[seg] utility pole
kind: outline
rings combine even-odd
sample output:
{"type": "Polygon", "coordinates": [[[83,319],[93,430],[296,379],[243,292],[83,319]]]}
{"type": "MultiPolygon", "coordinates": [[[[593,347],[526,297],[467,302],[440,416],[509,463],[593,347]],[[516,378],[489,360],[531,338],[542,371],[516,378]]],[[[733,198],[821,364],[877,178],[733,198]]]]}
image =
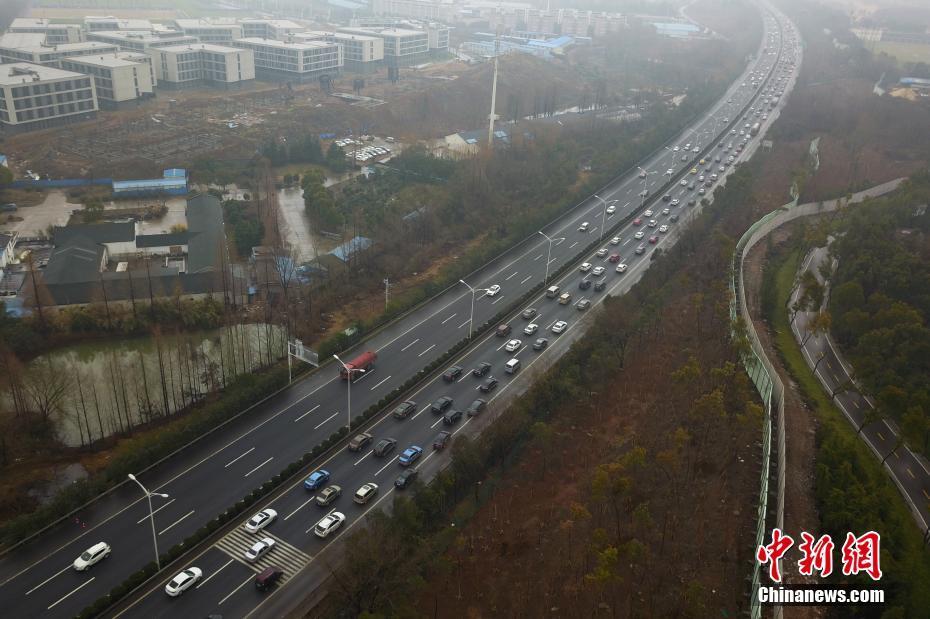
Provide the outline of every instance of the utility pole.
{"type": "Polygon", "coordinates": [[[385,278],[383,281],[385,288],[385,309],[388,306],[390,298],[390,285],[389,278],[385,278]]]}
{"type": "Polygon", "coordinates": [[[488,142],[489,148],[493,149],[494,143],[494,125],[496,117],[495,111],[496,107],[496,95],[498,76],[500,48],[500,26],[498,26],[495,42],[494,71],[492,84],[491,105],[489,117],[489,121],[488,142]]]}

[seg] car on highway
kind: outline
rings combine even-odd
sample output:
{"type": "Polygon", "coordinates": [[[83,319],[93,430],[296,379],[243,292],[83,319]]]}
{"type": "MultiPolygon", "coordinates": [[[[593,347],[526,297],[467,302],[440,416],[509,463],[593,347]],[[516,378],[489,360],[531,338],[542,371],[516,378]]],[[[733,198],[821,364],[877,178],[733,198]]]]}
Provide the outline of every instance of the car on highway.
{"type": "Polygon", "coordinates": [[[323,507],[327,507],[341,495],[342,490],[340,486],[336,485],[330,485],[322,490],[316,497],[316,505],[323,507]]]}
{"type": "Polygon", "coordinates": [[[479,415],[487,406],[487,401],[481,398],[477,398],[471,403],[465,413],[470,417],[479,415]]]}
{"type": "Polygon", "coordinates": [[[378,485],[373,482],[367,482],[357,489],[353,497],[353,501],[357,504],[362,505],[366,504],[378,493],[378,485]]]}
{"type": "Polygon", "coordinates": [[[404,419],[414,412],[416,409],[416,403],[411,401],[404,401],[396,407],[392,412],[393,417],[400,419],[404,419]]]}
{"type": "Polygon", "coordinates": [[[618,273],[625,273],[628,267],[625,263],[621,263],[616,266],[615,271],[618,273]]]}
{"type": "Polygon", "coordinates": [[[480,362],[477,367],[472,370],[473,376],[477,377],[481,377],[487,374],[492,369],[492,364],[485,362],[480,362]]]}
{"type": "Polygon", "coordinates": [[[191,567],[184,570],[178,574],[166,584],[165,591],[168,596],[175,597],[180,595],[195,584],[203,575],[202,570],[196,567],[191,567]]]}
{"type": "Polygon", "coordinates": [[[439,451],[444,449],[448,445],[452,438],[451,432],[443,430],[439,432],[432,442],[433,449],[439,451]]]}
{"type": "Polygon", "coordinates": [[[579,233],[580,232],[586,232],[589,228],[589,222],[582,222],[578,228],[579,233]]]}
{"type": "Polygon", "coordinates": [[[548,345],[548,339],[544,338],[537,338],[533,345],[534,351],[541,351],[545,349],[548,345]]]}
{"type": "Polygon", "coordinates": [[[514,352],[520,349],[522,345],[522,341],[519,339],[510,339],[505,346],[505,350],[508,352],[514,352]]]}
{"type": "Polygon", "coordinates": [[[245,530],[251,533],[257,533],[272,523],[277,516],[276,510],[270,508],[266,508],[253,516],[244,526],[245,530]]]}
{"type": "Polygon", "coordinates": [[[657,220],[653,219],[652,219],[648,222],[647,226],[653,228],[657,226],[657,220]]]}
{"type": "Polygon", "coordinates": [[[340,528],[346,520],[345,515],[340,512],[333,511],[322,518],[314,527],[314,534],[318,537],[324,539],[340,528]]]}
{"type": "Polygon", "coordinates": [[[616,206],[614,205],[609,205],[606,209],[606,213],[609,215],[614,214],[616,211],[616,206]]]}
{"type": "Polygon", "coordinates": [[[453,425],[459,421],[464,415],[463,411],[456,409],[452,409],[444,414],[442,421],[445,425],[453,425]]]}
{"type": "Polygon", "coordinates": [[[692,198],[688,200],[687,205],[690,207],[692,207],[696,205],[696,200],[693,198],[692,198]]]}
{"type": "Polygon", "coordinates": [[[330,473],[326,470],[320,469],[315,471],[305,480],[304,485],[305,489],[313,491],[321,487],[328,482],[330,478],[330,473]]]}
{"type": "Polygon", "coordinates": [[[272,588],[284,575],[284,571],[280,567],[274,566],[269,566],[260,572],[255,579],[255,585],[257,590],[262,591],[266,591],[272,588]]]}
{"type": "Polygon", "coordinates": [[[644,217],[649,218],[653,217],[654,213],[653,210],[649,209],[648,209],[643,213],[644,217]]]}
{"type": "Polygon", "coordinates": [[[661,233],[667,233],[669,228],[669,226],[667,225],[663,225],[659,227],[658,231],[661,233]]]}
{"type": "Polygon", "coordinates": [[[586,272],[592,269],[592,264],[585,262],[581,264],[579,268],[580,272],[586,272]]]}
{"type": "Polygon", "coordinates": [[[605,267],[601,266],[596,266],[592,271],[592,276],[598,277],[604,274],[605,270],[606,270],[605,267]]]}
{"type": "Polygon", "coordinates": [[[575,306],[578,311],[583,311],[589,308],[591,304],[591,301],[587,299],[580,299],[575,306]]]}
{"type": "Polygon", "coordinates": [[[692,152],[696,154],[700,152],[700,151],[699,147],[696,146],[692,148],[692,152]]]}
{"type": "Polygon", "coordinates": [[[538,329],[538,325],[535,323],[529,323],[524,329],[524,334],[530,336],[536,333],[538,329]]]}
{"type": "Polygon", "coordinates": [[[250,562],[256,562],[271,551],[275,547],[276,542],[273,538],[265,537],[251,546],[244,554],[246,560],[250,562]]]}
{"type": "Polygon", "coordinates": [[[645,171],[641,170],[639,174],[639,178],[646,178],[647,174],[645,171]]]}
{"type": "Polygon", "coordinates": [[[500,291],[501,289],[500,285],[494,284],[489,287],[486,292],[486,295],[490,297],[496,296],[500,291]]]}
{"type": "Polygon", "coordinates": [[[98,542],[89,548],[73,561],[72,566],[76,571],[84,571],[106,558],[111,554],[111,549],[110,545],[104,542],[98,542]]]}
{"type": "Polygon", "coordinates": [[[614,237],[610,240],[610,244],[613,245],[618,245],[621,241],[620,237],[614,237]]]}
{"type": "Polygon", "coordinates": [[[642,255],[646,251],[646,247],[643,243],[637,246],[637,247],[634,251],[634,253],[638,255],[642,255]]]}
{"type": "Polygon", "coordinates": [[[674,146],[673,149],[674,152],[679,152],[680,148],[679,146],[674,146]]]}
{"type": "Polygon", "coordinates": [[[394,484],[397,489],[404,489],[413,484],[418,476],[418,471],[415,469],[408,469],[404,471],[395,479],[394,484]]]}
{"type": "Polygon", "coordinates": [[[697,169],[698,168],[694,167],[690,170],[690,174],[694,175],[697,174],[697,169]]]}
{"type": "Polygon", "coordinates": [[[373,451],[374,456],[379,457],[383,457],[393,451],[397,444],[397,440],[393,438],[386,438],[379,441],[374,448],[373,451]]]}
{"type": "Polygon", "coordinates": [[[591,286],[591,280],[586,279],[582,279],[579,283],[579,289],[584,290],[588,290],[591,286]]]}
{"type": "Polygon", "coordinates": [[[609,252],[610,251],[606,248],[601,248],[603,249],[599,249],[596,253],[596,257],[600,258],[604,258],[609,252]]]}
{"type": "Polygon", "coordinates": [[[498,380],[494,377],[490,376],[481,383],[479,390],[484,393],[488,393],[492,391],[496,388],[498,384],[498,380]]]}
{"type": "Polygon", "coordinates": [[[609,256],[608,261],[608,262],[612,263],[616,263],[620,262],[621,258],[621,257],[619,253],[614,253],[609,256]]]}
{"type": "Polygon", "coordinates": [[[422,448],[416,445],[412,445],[403,451],[399,457],[398,462],[401,466],[406,467],[411,465],[419,459],[422,454],[422,448]]]}
{"type": "Polygon", "coordinates": [[[679,220],[679,216],[676,212],[676,214],[671,215],[669,219],[673,222],[677,222],[679,220]]]}
{"type": "Polygon", "coordinates": [[[528,320],[532,319],[536,316],[538,312],[535,308],[527,308],[521,314],[523,319],[528,320]]]}
{"type": "Polygon", "coordinates": [[[651,244],[655,244],[659,241],[658,240],[659,237],[655,235],[649,237],[648,242],[651,244]]]}
{"type": "Polygon", "coordinates": [[[497,337],[504,337],[510,334],[511,330],[511,326],[508,324],[500,324],[497,328],[495,333],[497,337]]]}
{"type": "Polygon", "coordinates": [[[642,219],[638,217],[633,220],[633,225],[638,226],[642,224],[642,219]]]}
{"type": "Polygon", "coordinates": [[[561,320],[554,323],[551,328],[552,333],[556,334],[560,334],[565,331],[568,325],[567,322],[561,320]]]}
{"type": "Polygon", "coordinates": [[[369,433],[360,433],[351,440],[348,445],[348,451],[357,452],[361,450],[366,446],[373,441],[373,435],[369,433]]]}
{"type": "Polygon", "coordinates": [[[453,403],[453,398],[449,396],[439,396],[431,405],[431,410],[433,413],[440,414],[446,411],[453,403]]]}
{"type": "Polygon", "coordinates": [[[639,230],[634,234],[634,238],[638,240],[644,238],[645,234],[645,231],[641,230],[639,230]]]}
{"type": "Polygon", "coordinates": [[[686,179],[681,179],[679,183],[680,186],[686,187],[688,183],[686,179]]]}
{"type": "Polygon", "coordinates": [[[698,192],[700,196],[701,195],[705,195],[706,194],[706,190],[702,187],[703,188],[700,188],[698,192]]]}
{"type": "Polygon", "coordinates": [[[569,303],[571,299],[571,294],[568,292],[563,292],[559,297],[559,304],[565,305],[569,303]]]}
{"type": "Polygon", "coordinates": [[[674,169],[672,168],[670,168],[666,170],[665,174],[670,176],[674,174],[674,169]]]}
{"type": "Polygon", "coordinates": [[[464,371],[461,366],[456,365],[451,367],[444,372],[442,376],[444,381],[449,382],[453,382],[457,380],[462,375],[464,371]]]}

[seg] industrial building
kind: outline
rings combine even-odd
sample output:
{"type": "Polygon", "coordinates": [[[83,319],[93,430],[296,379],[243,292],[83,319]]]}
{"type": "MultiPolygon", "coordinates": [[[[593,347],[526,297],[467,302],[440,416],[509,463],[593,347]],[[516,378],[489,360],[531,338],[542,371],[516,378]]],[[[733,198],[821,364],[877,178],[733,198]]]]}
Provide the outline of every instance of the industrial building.
{"type": "Polygon", "coordinates": [[[289,34],[300,32],[306,30],[306,28],[294,22],[287,20],[263,19],[243,19],[239,22],[242,28],[242,38],[250,39],[251,38],[285,40],[289,34]]]}
{"type": "Polygon", "coordinates": [[[206,43],[228,44],[234,40],[244,37],[243,26],[233,21],[229,21],[197,19],[176,19],[175,23],[178,29],[185,35],[195,37],[201,42],[206,43]]]}
{"type": "Polygon", "coordinates": [[[384,62],[390,66],[408,66],[425,62],[429,57],[429,35],[426,31],[400,28],[377,28],[347,27],[338,29],[339,32],[367,36],[375,36],[384,40],[384,62]]]}
{"type": "Polygon", "coordinates": [[[619,14],[567,9],[549,10],[530,8],[501,8],[482,8],[479,13],[488,20],[492,31],[499,26],[506,31],[515,32],[519,31],[534,33],[538,35],[553,35],[557,33],[577,37],[599,37],[619,32],[628,26],[627,16],[619,14]]]}
{"type": "Polygon", "coordinates": [[[162,179],[156,179],[113,181],[112,186],[112,192],[115,199],[126,198],[173,195],[186,195],[188,191],[188,177],[185,169],[176,168],[164,170],[162,179]]]}
{"type": "Polygon", "coordinates": [[[116,45],[98,42],[88,41],[49,46],[45,45],[14,47],[8,43],[9,39],[5,37],[0,46],[0,63],[14,63],[23,62],[60,68],[60,63],[63,58],[90,55],[97,55],[112,54],[120,50],[116,45]]]}
{"type": "Polygon", "coordinates": [[[245,38],[232,42],[236,47],[254,52],[254,63],[256,74],[259,78],[300,82],[313,79],[322,74],[336,74],[343,68],[343,49],[341,45],[320,40],[312,40],[301,42],[290,42],[257,38],[245,38]]]}
{"type": "Polygon", "coordinates": [[[44,35],[44,44],[49,45],[56,45],[68,43],[77,43],[83,40],[83,30],[80,24],[62,24],[52,23],[46,18],[15,18],[6,31],[13,33],[36,33],[44,35]]]}
{"type": "Polygon", "coordinates": [[[292,35],[293,40],[311,40],[315,39],[342,45],[344,65],[347,70],[364,73],[376,71],[383,63],[384,57],[384,40],[379,37],[331,31],[313,31],[292,35]]]}
{"type": "Polygon", "coordinates": [[[24,63],[0,64],[0,126],[6,132],[16,132],[46,128],[93,118],[98,110],[98,105],[94,83],[90,77],[82,74],[46,66],[24,63]]]}
{"type": "Polygon", "coordinates": [[[61,63],[63,69],[91,76],[94,81],[99,105],[101,109],[116,109],[137,103],[142,99],[154,96],[153,70],[150,63],[142,63],[122,57],[118,53],[98,56],[85,56],[65,58],[61,63]]]}
{"type": "Polygon", "coordinates": [[[162,47],[148,51],[153,60],[153,68],[159,84],[168,88],[181,89],[204,84],[226,88],[239,87],[244,83],[255,79],[256,68],[254,54],[250,49],[201,43],[162,47]]]}

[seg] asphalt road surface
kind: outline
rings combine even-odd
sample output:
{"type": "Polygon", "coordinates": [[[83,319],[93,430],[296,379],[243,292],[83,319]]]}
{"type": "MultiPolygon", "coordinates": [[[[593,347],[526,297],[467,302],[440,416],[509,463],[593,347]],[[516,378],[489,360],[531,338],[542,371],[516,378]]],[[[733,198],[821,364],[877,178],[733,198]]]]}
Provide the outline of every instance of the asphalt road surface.
{"type": "MultiPolygon", "coordinates": [[[[627,271],[618,273],[615,264],[591,254],[584,261],[606,269],[602,276],[573,269],[554,282],[573,296],[565,306],[543,295],[527,304],[537,309],[538,334],[523,335],[527,321],[514,317],[511,337],[484,336],[456,362],[468,371],[480,361],[489,361],[500,386],[484,396],[492,405],[514,378],[503,370],[508,359],[519,358],[526,373],[542,355],[557,354],[563,347],[553,345],[539,353],[531,348],[538,336],[553,342],[571,332],[584,312],[574,306],[584,298],[598,304],[606,294],[623,294],[646,270],[653,252],[671,243],[689,216],[688,198],[700,199],[692,166],[709,175],[718,172],[730,154],[741,156],[723,142],[743,140],[738,132],[759,118],[740,114],[753,98],[765,96],[751,84],[755,70],[785,85],[793,74],[798,42],[793,27],[781,55],[783,27],[769,16],[762,46],[768,49],[709,111],[673,144],[642,163],[645,179],[635,172],[620,179],[543,230],[554,242],[539,236],[523,242],[472,276],[468,283],[479,290],[498,284],[502,289],[495,297],[477,293],[471,318],[472,294],[465,285],[449,290],[371,338],[355,351],[375,350],[379,357],[375,368],[351,385],[352,414],[359,414],[468,335],[469,326],[483,323],[567,262],[588,244],[603,237],[603,246],[620,255],[627,271]],[[655,212],[614,232],[615,222],[647,207],[655,212]],[[608,290],[579,289],[581,279],[605,280],[608,290]],[[668,180],[677,181],[668,201],[659,200],[656,192],[668,180]],[[503,349],[510,337],[523,340],[520,349],[510,354],[503,349]],[[569,329],[561,335],[552,333],[551,326],[562,319],[569,329]],[[686,142],[699,152],[683,153],[686,142]],[[711,162],[698,165],[706,150],[711,162]],[[644,187],[651,191],[645,200],[639,195],[644,187]],[[719,135],[732,132],[717,146],[719,135]]],[[[431,412],[428,404],[443,394],[454,398],[453,408],[464,409],[479,395],[477,379],[466,373],[450,384],[438,377],[408,397],[417,403],[416,413],[403,421],[385,415],[368,430],[377,439],[395,437],[398,449],[382,459],[372,455],[370,446],[360,453],[338,452],[320,465],[343,490],[333,507],[348,518],[340,530],[321,541],[311,529],[327,512],[299,482],[271,501],[279,516],[264,534],[277,540],[276,547],[257,564],[248,563],[242,554],[257,536],[238,529],[189,560],[203,571],[203,580],[179,598],[168,598],[162,588],[171,574],[166,574],[124,614],[131,617],[202,616],[213,613],[231,617],[244,616],[270,597],[259,595],[253,584],[257,569],[273,564],[282,568],[288,581],[306,566],[305,574],[320,570],[316,557],[371,509],[388,504],[399,471],[398,454],[412,444],[424,448],[417,465],[425,481],[447,455],[431,448],[434,436],[445,427],[440,416],[431,412]],[[381,491],[364,507],[352,503],[354,491],[365,482],[377,482],[381,491]]],[[[301,381],[197,444],[141,476],[147,488],[170,496],[154,499],[156,537],[162,552],[188,536],[348,422],[347,385],[332,366],[301,381]]],[[[60,617],[73,616],[154,558],[148,506],[135,484],[125,484],[66,522],[4,557],[0,565],[0,600],[10,617],[60,617]],[[112,545],[112,555],[86,572],[75,572],[70,563],[83,551],[100,540],[112,545]]],[[[467,416],[448,429],[456,434],[471,425],[467,416]]]]}

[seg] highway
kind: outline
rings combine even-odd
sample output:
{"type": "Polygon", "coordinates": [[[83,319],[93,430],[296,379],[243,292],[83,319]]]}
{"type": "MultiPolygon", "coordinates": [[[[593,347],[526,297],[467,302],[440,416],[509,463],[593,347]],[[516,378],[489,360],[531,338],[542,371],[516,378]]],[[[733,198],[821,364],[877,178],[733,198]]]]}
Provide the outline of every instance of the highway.
{"type": "MultiPolygon", "coordinates": [[[[511,338],[483,337],[456,362],[468,371],[480,361],[490,362],[500,386],[485,397],[492,403],[513,379],[503,369],[507,359],[520,358],[525,373],[541,355],[555,354],[557,346],[537,353],[530,346],[537,337],[560,338],[550,328],[559,319],[573,329],[583,312],[574,306],[582,297],[598,304],[606,294],[623,294],[648,267],[653,252],[668,245],[688,218],[688,198],[699,199],[698,188],[687,188],[699,175],[689,173],[706,148],[712,159],[718,152],[743,156],[717,145],[719,132],[740,129],[756,117],[739,118],[740,112],[759,92],[751,83],[754,70],[767,76],[773,69],[782,37],[774,19],[768,17],[761,47],[769,46],[711,109],[671,145],[642,163],[645,179],[635,172],[619,179],[542,231],[556,241],[550,243],[541,235],[519,244],[469,278],[468,284],[480,290],[498,284],[502,291],[494,297],[479,294],[475,296],[473,325],[479,326],[534,287],[600,237],[609,253],[619,253],[627,272],[616,273],[615,264],[591,254],[584,261],[607,269],[602,277],[572,269],[554,283],[573,296],[565,306],[543,296],[528,303],[538,311],[539,334],[523,336],[524,320],[514,317],[511,338]],[[608,234],[614,223],[648,208],[656,212],[608,234]],[[658,197],[668,169],[676,183],[667,203],[658,197]],[[581,290],[578,283],[583,279],[605,280],[606,291],[581,290]],[[502,350],[509,338],[523,339],[523,346],[512,355],[502,350]],[[700,153],[683,153],[686,142],[700,153]],[[645,200],[639,195],[644,186],[651,191],[645,200]]],[[[156,536],[163,553],[347,423],[347,385],[331,366],[300,381],[256,409],[140,477],[148,489],[169,495],[154,499],[156,536]]],[[[65,617],[74,615],[154,558],[148,507],[137,486],[129,482],[81,512],[73,522],[65,523],[4,557],[0,565],[0,599],[11,617],[65,617]],[[112,556],[83,573],[70,569],[75,556],[100,540],[112,545],[112,556]]],[[[447,454],[430,449],[434,437],[444,425],[428,404],[443,394],[454,398],[453,408],[464,409],[478,396],[478,380],[467,372],[450,384],[437,377],[408,397],[417,403],[416,413],[402,421],[384,415],[368,429],[377,439],[395,437],[398,448],[385,458],[374,457],[369,448],[359,453],[340,451],[321,464],[344,490],[334,506],[348,518],[342,530],[323,541],[312,534],[312,527],[327,511],[314,505],[315,494],[304,490],[300,480],[272,501],[278,517],[263,535],[275,537],[277,546],[257,567],[273,564],[283,568],[289,581],[367,512],[391,500],[394,480],[401,470],[396,457],[410,444],[424,448],[418,467],[424,471],[447,454]],[[353,505],[351,495],[364,483],[373,481],[381,487],[378,496],[366,506],[353,505]]],[[[355,351],[374,350],[380,356],[374,369],[352,384],[352,415],[358,415],[468,335],[473,294],[464,285],[445,292],[377,334],[355,351]]],[[[256,537],[238,528],[190,559],[204,574],[202,582],[179,598],[168,598],[163,590],[168,573],[124,615],[133,617],[192,616],[214,613],[243,617],[263,601],[253,585],[256,565],[245,562],[242,554],[256,537]]],[[[783,59],[777,75],[784,84],[796,69],[783,59]]],[[[459,433],[471,423],[467,417],[449,429],[459,433]]],[[[699,167],[709,175],[724,162],[699,167]]],[[[798,45],[792,28],[789,45],[798,45]]],[[[724,141],[739,140],[738,132],[724,141]]]]}

